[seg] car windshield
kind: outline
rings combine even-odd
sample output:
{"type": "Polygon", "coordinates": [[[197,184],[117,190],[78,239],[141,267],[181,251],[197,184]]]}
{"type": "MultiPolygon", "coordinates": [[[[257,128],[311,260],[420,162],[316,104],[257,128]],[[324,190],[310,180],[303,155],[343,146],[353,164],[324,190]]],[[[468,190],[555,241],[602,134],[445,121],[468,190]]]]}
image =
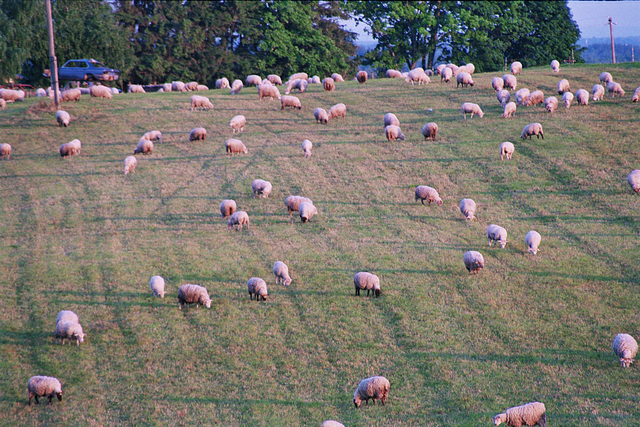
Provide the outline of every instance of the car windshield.
{"type": "Polygon", "coordinates": [[[108,68],[105,65],[97,61],[92,59],[90,62],[91,62],[94,67],[99,68],[108,68]]]}

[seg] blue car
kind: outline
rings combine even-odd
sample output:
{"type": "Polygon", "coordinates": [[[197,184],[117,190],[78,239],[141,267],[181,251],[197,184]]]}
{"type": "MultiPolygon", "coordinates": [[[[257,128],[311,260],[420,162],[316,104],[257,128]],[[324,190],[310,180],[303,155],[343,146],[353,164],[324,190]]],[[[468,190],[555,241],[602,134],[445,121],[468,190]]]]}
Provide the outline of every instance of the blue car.
{"type": "Polygon", "coordinates": [[[59,68],[59,79],[62,80],[103,81],[114,81],[119,79],[119,70],[110,68],[93,59],[74,59],[66,62],[63,66],[59,68]]]}

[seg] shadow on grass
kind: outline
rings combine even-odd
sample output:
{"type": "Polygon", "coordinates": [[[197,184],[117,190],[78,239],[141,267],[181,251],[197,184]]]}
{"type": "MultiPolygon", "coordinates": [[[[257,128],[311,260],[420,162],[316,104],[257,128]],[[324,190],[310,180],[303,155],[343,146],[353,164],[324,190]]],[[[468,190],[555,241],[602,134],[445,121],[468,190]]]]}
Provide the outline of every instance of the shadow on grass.
{"type": "Polygon", "coordinates": [[[314,408],[320,408],[326,406],[326,405],[320,402],[306,402],[298,400],[280,400],[265,398],[267,399],[228,399],[220,398],[171,396],[166,396],[164,397],[159,397],[155,400],[162,400],[171,402],[190,403],[211,403],[221,405],[226,405],[231,404],[235,406],[262,405],[273,405],[290,406],[314,408]]]}

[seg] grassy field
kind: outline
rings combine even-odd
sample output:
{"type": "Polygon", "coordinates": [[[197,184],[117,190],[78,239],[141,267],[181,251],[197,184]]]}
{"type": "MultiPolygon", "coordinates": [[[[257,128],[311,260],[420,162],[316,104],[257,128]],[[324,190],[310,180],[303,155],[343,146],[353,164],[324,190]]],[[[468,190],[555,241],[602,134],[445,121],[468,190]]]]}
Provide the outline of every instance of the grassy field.
{"type": "Polygon", "coordinates": [[[623,99],[609,99],[548,114],[542,106],[519,108],[514,118],[505,120],[489,81],[499,73],[477,74],[475,88],[461,89],[439,82],[413,87],[397,79],[370,80],[364,85],[349,81],[326,93],[316,84],[300,96],[304,109],[281,111],[277,101],[258,101],[256,88],[246,88],[236,97],[223,90],[205,92],[215,106],[214,111],[190,111],[188,93],[119,95],[110,100],[83,100],[62,105],[73,117],[70,128],[57,128],[53,111],[34,97],[0,112],[1,141],[13,145],[12,160],[0,161],[0,409],[2,425],[142,425],[319,425],[324,419],[336,419],[348,426],[491,426],[491,417],[509,407],[536,400],[546,403],[549,426],[637,425],[640,414],[640,365],[623,369],[610,348],[614,335],[623,331],[640,339],[639,197],[631,192],[625,177],[640,165],[640,106],[629,101],[640,80],[640,66],[565,66],[555,75],[548,67],[524,70],[517,85],[553,94],[560,78],[568,78],[572,90],[591,89],[601,71],[608,70],[627,92],[623,99]],[[382,374],[392,382],[388,405],[353,408],[353,392],[362,378],[382,374]],[[32,375],[55,375],[63,383],[64,401],[27,407],[26,382],[32,375]],[[56,345],[53,334],[58,310],[74,309],[88,335],[81,347],[56,345]],[[150,156],[140,156],[133,175],[122,175],[124,157],[132,153],[141,134],[157,128],[165,137],[150,156]],[[212,296],[212,309],[177,309],[177,288],[186,282],[205,286],[212,296]],[[232,198],[251,218],[250,230],[232,231],[218,214],[221,199],[232,198]],[[288,215],[283,200],[293,193],[312,198],[320,213],[308,224],[288,215]],[[227,122],[238,113],[248,117],[241,139],[249,149],[248,155],[226,156],[223,141],[233,136],[227,122]],[[383,294],[379,299],[354,296],[352,276],[360,270],[379,275],[383,294]],[[388,143],[383,135],[382,116],[388,111],[397,114],[407,141],[388,143]],[[506,249],[488,248],[484,230],[491,222],[504,226],[510,235],[506,249]],[[270,287],[268,302],[249,301],[245,283],[252,275],[264,278],[270,287]],[[345,102],[348,117],[316,125],[313,109],[345,102]],[[416,185],[433,185],[444,200],[443,206],[424,206],[413,201],[416,185]],[[487,263],[481,274],[469,277],[461,259],[466,250],[481,250],[487,263]],[[294,282],[290,287],[276,286],[271,267],[276,260],[287,262],[294,282]],[[268,199],[253,199],[250,186],[256,177],[272,181],[274,190],[268,199]],[[478,221],[466,222],[457,205],[464,196],[478,202],[478,221]],[[60,159],[57,147],[77,137],[83,143],[80,157],[60,159]],[[541,250],[535,257],[525,252],[524,235],[533,228],[542,234],[541,250]],[[534,121],[544,125],[545,139],[519,140],[523,126],[534,121]],[[480,103],[486,116],[464,121],[459,106],[465,101],[480,103]],[[155,274],[166,278],[166,298],[154,300],[147,282],[155,274]],[[438,140],[425,142],[419,129],[430,120],[439,124],[438,140]],[[500,161],[498,147],[505,140],[517,146],[512,161],[500,161]],[[206,142],[188,143],[189,130],[200,125],[209,131],[206,142]],[[305,159],[300,145],[305,138],[314,142],[313,157],[305,159]]]}

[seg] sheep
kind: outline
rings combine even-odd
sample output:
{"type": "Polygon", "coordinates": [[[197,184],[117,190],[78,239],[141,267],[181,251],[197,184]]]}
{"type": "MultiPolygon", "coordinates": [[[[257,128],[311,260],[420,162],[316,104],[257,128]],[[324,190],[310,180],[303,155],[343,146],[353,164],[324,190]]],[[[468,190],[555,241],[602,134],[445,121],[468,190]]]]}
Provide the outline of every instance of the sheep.
{"type": "Polygon", "coordinates": [[[502,227],[495,224],[491,224],[487,227],[486,234],[490,248],[493,242],[499,242],[501,248],[504,249],[506,245],[507,241],[507,231],[502,227]]]}
{"type": "Polygon", "coordinates": [[[99,85],[95,85],[90,88],[90,96],[93,98],[103,98],[112,99],[113,95],[111,90],[107,87],[99,85]]]}
{"type": "Polygon", "coordinates": [[[367,290],[367,296],[371,294],[376,296],[376,298],[380,296],[381,290],[380,285],[380,281],[378,276],[368,272],[359,272],[354,275],[353,279],[355,291],[355,296],[359,296],[361,290],[367,290]]]}
{"type": "Polygon", "coordinates": [[[231,199],[223,199],[220,205],[220,213],[222,218],[226,219],[230,217],[231,215],[237,211],[237,205],[235,201],[231,199]]]}
{"type": "Polygon", "coordinates": [[[164,92],[172,92],[172,84],[170,83],[164,83],[162,86],[163,93],[164,92]]]}
{"type": "Polygon", "coordinates": [[[474,74],[475,70],[475,68],[474,64],[471,63],[467,63],[465,66],[466,69],[469,74],[474,74]]]}
{"type": "Polygon", "coordinates": [[[8,89],[0,89],[0,98],[1,98],[6,102],[24,101],[24,92],[8,89]]]}
{"type": "Polygon", "coordinates": [[[634,170],[628,175],[627,180],[632,189],[635,193],[640,193],[640,170],[634,170]]]}
{"type": "Polygon", "coordinates": [[[290,76],[288,80],[290,83],[290,81],[299,79],[304,80],[306,81],[309,77],[307,73],[301,72],[300,73],[296,73],[290,76]]]}
{"type": "Polygon", "coordinates": [[[544,102],[546,110],[551,113],[553,113],[558,107],[558,100],[556,97],[552,96],[547,98],[546,98],[544,102]]]}
{"type": "Polygon", "coordinates": [[[474,86],[474,82],[470,74],[466,72],[460,72],[456,78],[457,84],[456,88],[462,85],[462,87],[474,86]]]}
{"type": "Polygon", "coordinates": [[[344,82],[344,79],[341,74],[335,73],[334,72],[331,76],[332,79],[336,82],[344,82]]]}
{"type": "Polygon", "coordinates": [[[254,294],[257,302],[261,299],[266,302],[268,295],[267,284],[263,279],[256,277],[251,277],[247,282],[247,287],[249,295],[251,300],[253,299],[254,294]]]}
{"type": "Polygon", "coordinates": [[[56,344],[58,344],[61,337],[62,341],[63,345],[66,338],[70,345],[72,339],[76,339],[77,347],[81,343],[83,343],[86,335],[83,332],[82,326],[76,322],[64,320],[64,321],[57,322],[55,332],[56,344]]]}
{"type": "Polygon", "coordinates": [[[405,137],[402,132],[399,126],[394,125],[390,125],[385,127],[384,131],[386,137],[388,141],[393,141],[397,139],[404,141],[405,137]]]}
{"type": "Polygon", "coordinates": [[[234,80],[231,86],[231,90],[230,92],[232,95],[239,94],[242,89],[243,89],[244,85],[242,81],[238,79],[234,80]]]}
{"type": "Polygon", "coordinates": [[[611,97],[615,97],[615,94],[619,94],[621,97],[625,95],[625,91],[624,91],[619,83],[612,81],[607,84],[607,90],[611,97]]]}
{"type": "Polygon", "coordinates": [[[525,242],[527,246],[528,252],[534,255],[536,255],[539,250],[539,246],[541,241],[541,235],[537,231],[531,230],[526,234],[525,238],[525,242]]]}
{"type": "Polygon", "coordinates": [[[62,92],[61,95],[61,101],[65,102],[74,101],[78,102],[80,100],[82,93],[80,89],[76,88],[72,89],[70,89],[62,92]]]}
{"type": "Polygon", "coordinates": [[[308,79],[308,83],[311,84],[321,84],[321,82],[319,76],[315,75],[314,76],[308,79]]]}
{"type": "Polygon", "coordinates": [[[400,78],[402,77],[402,73],[400,71],[392,69],[386,70],[385,77],[390,78],[400,78]]]}
{"type": "Polygon", "coordinates": [[[515,101],[518,105],[525,106],[527,99],[530,95],[530,91],[526,88],[523,88],[519,90],[514,94],[515,100],[515,101]]]}
{"type": "Polygon", "coordinates": [[[154,131],[148,131],[140,138],[152,141],[160,140],[158,141],[162,142],[162,134],[161,132],[157,130],[152,130],[154,131]]]}
{"type": "Polygon", "coordinates": [[[310,202],[303,201],[299,206],[299,214],[301,222],[305,223],[311,220],[313,216],[318,214],[317,208],[310,202]]]}
{"type": "Polygon", "coordinates": [[[465,219],[471,221],[476,219],[475,214],[477,209],[476,204],[472,199],[468,198],[463,198],[459,204],[459,208],[462,214],[465,215],[465,219]]]}
{"type": "Polygon", "coordinates": [[[246,154],[248,153],[248,149],[247,148],[240,140],[236,139],[229,139],[225,141],[225,145],[226,153],[231,155],[238,154],[242,154],[242,153],[246,154]]]}
{"type": "Polygon", "coordinates": [[[503,113],[502,116],[503,118],[507,118],[511,117],[515,114],[516,110],[516,103],[514,102],[508,102],[504,107],[503,113]]]}
{"type": "Polygon", "coordinates": [[[442,75],[443,70],[446,68],[446,64],[440,64],[436,67],[436,71],[437,75],[442,75]]]}
{"type": "Polygon", "coordinates": [[[501,161],[503,161],[505,156],[509,161],[511,159],[513,154],[515,150],[514,144],[510,142],[506,141],[500,144],[500,153],[501,161]]]}
{"type": "Polygon", "coordinates": [[[246,124],[246,119],[244,115],[236,115],[231,119],[229,124],[232,129],[233,134],[243,132],[245,124],[246,124]]]}
{"type": "Polygon", "coordinates": [[[505,89],[498,91],[497,96],[496,94],[497,99],[500,103],[500,105],[504,108],[507,103],[510,102],[511,96],[509,92],[505,89]]]}
{"type": "Polygon", "coordinates": [[[6,108],[6,102],[5,100],[0,98],[0,110],[5,110],[6,108]]]}
{"type": "Polygon", "coordinates": [[[606,72],[602,72],[599,76],[599,80],[601,84],[608,85],[609,82],[613,81],[612,76],[610,73],[606,72]]]}
{"type": "Polygon", "coordinates": [[[172,91],[182,92],[186,92],[187,91],[185,83],[180,81],[174,81],[170,84],[172,84],[172,91]]]}
{"type": "Polygon", "coordinates": [[[574,95],[570,92],[565,92],[562,98],[564,102],[566,108],[569,109],[572,101],[573,101],[574,97],[574,95]]]}
{"type": "Polygon", "coordinates": [[[492,80],[492,86],[495,91],[498,92],[504,89],[504,80],[500,77],[494,77],[492,80]]]}
{"type": "Polygon", "coordinates": [[[453,74],[453,72],[451,69],[451,68],[446,67],[442,70],[441,75],[441,82],[444,81],[445,83],[449,83],[453,74]]]}
{"type": "Polygon", "coordinates": [[[60,127],[65,126],[63,127],[68,127],[70,123],[70,116],[68,112],[61,110],[56,113],[56,120],[60,127]]]}
{"type": "Polygon", "coordinates": [[[405,80],[408,84],[410,81],[413,87],[415,81],[419,84],[418,85],[426,84],[430,83],[430,79],[422,69],[414,69],[410,71],[405,79],[405,80]]]}
{"type": "Polygon", "coordinates": [[[280,77],[280,76],[273,74],[269,75],[268,75],[266,79],[268,81],[274,85],[282,85],[282,81],[280,77]]]}
{"type": "Polygon", "coordinates": [[[498,414],[493,417],[494,425],[497,426],[504,422],[509,427],[537,426],[546,427],[546,409],[544,404],[540,402],[532,402],[526,404],[514,407],[508,408],[505,412],[498,414]]]}
{"type": "Polygon", "coordinates": [[[338,103],[338,104],[333,105],[328,112],[329,119],[331,119],[339,117],[345,118],[346,116],[347,109],[346,105],[342,103],[338,103]]]}
{"type": "Polygon", "coordinates": [[[198,84],[196,90],[199,91],[207,91],[209,90],[208,86],[204,85],[198,84]]]}
{"type": "Polygon", "coordinates": [[[438,129],[438,125],[434,122],[430,122],[423,126],[421,131],[425,139],[431,138],[433,142],[434,141],[435,141],[437,134],[438,129]]]}
{"type": "Polygon", "coordinates": [[[259,99],[262,100],[263,98],[276,99],[281,99],[281,95],[279,90],[276,86],[270,85],[262,84],[258,86],[258,91],[259,99]]]}
{"type": "Polygon", "coordinates": [[[360,84],[366,83],[368,76],[366,71],[362,70],[356,74],[356,78],[359,83],[362,83],[360,84]]]}
{"type": "Polygon", "coordinates": [[[222,77],[222,78],[216,80],[215,85],[217,90],[218,89],[222,89],[229,88],[231,87],[229,81],[226,77],[222,77]]]}
{"type": "Polygon", "coordinates": [[[517,79],[514,75],[510,74],[507,74],[502,76],[502,78],[504,82],[504,88],[506,89],[510,89],[515,91],[517,86],[517,79]]]}
{"type": "Polygon", "coordinates": [[[249,230],[250,222],[247,212],[243,211],[235,211],[230,217],[228,221],[228,229],[234,227],[236,231],[242,230],[245,224],[249,230]]]}
{"type": "Polygon", "coordinates": [[[414,202],[420,200],[423,205],[425,200],[426,200],[430,206],[430,203],[434,201],[437,206],[442,206],[443,202],[438,193],[437,190],[429,186],[421,185],[416,187],[415,192],[414,198],[414,202]]]}
{"type": "Polygon", "coordinates": [[[593,86],[592,91],[592,100],[594,101],[603,100],[605,89],[602,85],[598,84],[597,84],[593,86]]]}
{"type": "Polygon", "coordinates": [[[559,81],[557,87],[558,94],[561,95],[566,92],[569,92],[570,90],[570,85],[568,80],[567,79],[563,79],[559,81]]]}
{"type": "Polygon", "coordinates": [[[61,322],[68,322],[79,323],[79,318],[77,314],[70,310],[61,310],[57,315],[56,320],[56,324],[60,323],[61,322]]]}
{"type": "Polygon", "coordinates": [[[189,136],[189,142],[201,140],[203,141],[206,140],[207,134],[207,132],[205,128],[199,127],[191,130],[189,136]]]}
{"type": "Polygon", "coordinates": [[[640,86],[637,88],[636,88],[633,94],[632,98],[632,102],[638,102],[640,99],[640,86]]]}
{"type": "Polygon", "coordinates": [[[484,258],[480,252],[474,251],[466,251],[463,256],[463,260],[464,264],[470,275],[473,274],[477,274],[480,270],[484,268],[485,264],[484,258]]]}
{"type": "Polygon", "coordinates": [[[198,95],[192,95],[190,100],[191,102],[191,109],[205,109],[203,110],[213,109],[214,107],[213,105],[207,97],[198,95]]]}
{"type": "Polygon", "coordinates": [[[128,93],[146,93],[142,85],[130,84],[129,83],[128,89],[128,93]]]}
{"type": "Polygon", "coordinates": [[[124,161],[124,174],[126,175],[133,172],[135,169],[137,165],[137,159],[133,156],[127,156],[124,161]]]}
{"type": "Polygon", "coordinates": [[[165,294],[165,280],[160,276],[156,275],[151,277],[149,284],[151,290],[154,296],[157,297],[164,298],[165,294]]]}
{"type": "Polygon", "coordinates": [[[617,357],[619,357],[623,368],[627,368],[633,363],[637,353],[638,349],[638,345],[635,339],[630,335],[621,333],[616,335],[614,339],[612,344],[612,348],[617,357]]]}
{"type": "Polygon", "coordinates": [[[463,115],[463,116],[466,121],[466,115],[467,113],[471,113],[471,118],[473,118],[474,114],[478,115],[478,117],[482,118],[484,114],[478,104],[472,103],[466,102],[468,103],[463,103],[461,108],[463,115]]]}
{"type": "Polygon", "coordinates": [[[38,397],[48,397],[49,404],[51,404],[52,399],[55,395],[59,401],[62,401],[62,396],[63,394],[60,381],[56,377],[42,376],[33,376],[28,380],[27,387],[29,403],[27,404],[31,405],[31,401],[34,397],[37,405],[39,402],[38,397]]]}
{"type": "Polygon", "coordinates": [[[10,144],[6,143],[2,143],[1,145],[0,143],[0,157],[4,159],[10,159],[11,154],[12,152],[12,148],[10,144]]]}
{"type": "Polygon", "coordinates": [[[293,195],[289,196],[285,199],[285,204],[289,212],[290,217],[293,211],[299,211],[299,207],[301,203],[307,202],[312,203],[311,199],[302,196],[298,196],[293,195]]]}
{"type": "Polygon", "coordinates": [[[530,123],[524,127],[520,137],[525,140],[528,136],[530,140],[533,135],[535,135],[538,139],[540,138],[544,139],[543,129],[541,124],[539,123],[530,123]]]}
{"type": "Polygon", "coordinates": [[[286,95],[281,97],[281,110],[285,110],[285,107],[296,108],[300,110],[302,107],[300,100],[297,97],[289,95],[286,95]]]}
{"type": "Polygon", "coordinates": [[[59,149],[60,155],[62,157],[72,156],[80,154],[81,144],[78,139],[75,139],[70,142],[61,145],[59,149]]]}
{"type": "Polygon", "coordinates": [[[314,111],[314,116],[316,120],[317,123],[324,123],[326,124],[328,122],[329,118],[328,114],[326,110],[322,108],[316,108],[314,111]]]}
{"type": "Polygon", "coordinates": [[[579,105],[588,105],[589,97],[589,93],[584,89],[578,89],[575,94],[575,98],[579,105]]]}
{"type": "Polygon", "coordinates": [[[189,91],[197,91],[198,83],[194,81],[187,83],[185,85],[186,90],[189,91]]]}
{"type": "Polygon", "coordinates": [[[343,424],[337,421],[333,420],[325,420],[321,425],[321,427],[345,427],[343,424]]]}
{"type": "Polygon", "coordinates": [[[312,152],[311,154],[312,147],[313,145],[311,141],[307,139],[305,139],[302,144],[302,148],[304,153],[304,157],[307,158],[311,157],[312,152]]]}
{"type": "Polygon", "coordinates": [[[251,186],[254,200],[257,194],[259,198],[267,198],[270,194],[272,190],[272,184],[268,181],[260,179],[256,179],[252,181],[251,186]]]}
{"type": "Polygon", "coordinates": [[[510,68],[511,72],[514,76],[520,74],[522,70],[522,65],[519,61],[515,61],[511,64],[510,68]]]}
{"type": "Polygon", "coordinates": [[[457,65],[450,63],[445,66],[450,69],[451,69],[453,74],[455,74],[459,68],[457,65]]]}
{"type": "Polygon", "coordinates": [[[555,73],[559,73],[560,67],[559,61],[555,60],[555,59],[551,61],[550,66],[553,72],[555,73]]]}
{"type": "Polygon", "coordinates": [[[369,399],[373,400],[374,406],[377,399],[381,400],[382,404],[385,405],[390,389],[390,384],[389,380],[382,376],[375,376],[361,380],[354,393],[353,402],[356,408],[360,407],[362,401],[364,401],[368,404],[369,399]]]}
{"type": "Polygon", "coordinates": [[[395,114],[391,113],[385,113],[383,121],[384,121],[384,125],[385,127],[391,125],[400,126],[400,123],[398,119],[395,114]]]}
{"type": "Polygon", "coordinates": [[[142,139],[138,142],[136,149],[134,150],[134,154],[140,154],[138,153],[147,154],[152,154],[154,146],[153,142],[148,140],[142,139]]]}
{"type": "Polygon", "coordinates": [[[282,283],[284,286],[288,286],[291,284],[292,280],[289,274],[288,266],[284,262],[280,261],[275,261],[273,268],[273,273],[276,279],[276,284],[282,283]]]}
{"type": "Polygon", "coordinates": [[[287,83],[287,87],[285,91],[285,95],[289,95],[292,90],[297,89],[302,93],[306,92],[306,90],[308,86],[308,82],[305,80],[299,79],[295,79],[297,80],[292,80],[287,83]]]}
{"type": "Polygon", "coordinates": [[[46,97],[46,91],[42,88],[38,88],[36,91],[36,97],[46,97]]]}
{"type": "Polygon", "coordinates": [[[335,82],[332,78],[328,77],[322,80],[323,87],[325,91],[333,91],[335,88],[335,82]]]}
{"type": "Polygon", "coordinates": [[[206,288],[198,285],[192,284],[186,284],[179,287],[177,299],[178,299],[179,308],[182,309],[184,304],[188,304],[189,305],[195,303],[197,308],[200,304],[207,308],[211,308],[211,299],[208,293],[206,288]]]}

